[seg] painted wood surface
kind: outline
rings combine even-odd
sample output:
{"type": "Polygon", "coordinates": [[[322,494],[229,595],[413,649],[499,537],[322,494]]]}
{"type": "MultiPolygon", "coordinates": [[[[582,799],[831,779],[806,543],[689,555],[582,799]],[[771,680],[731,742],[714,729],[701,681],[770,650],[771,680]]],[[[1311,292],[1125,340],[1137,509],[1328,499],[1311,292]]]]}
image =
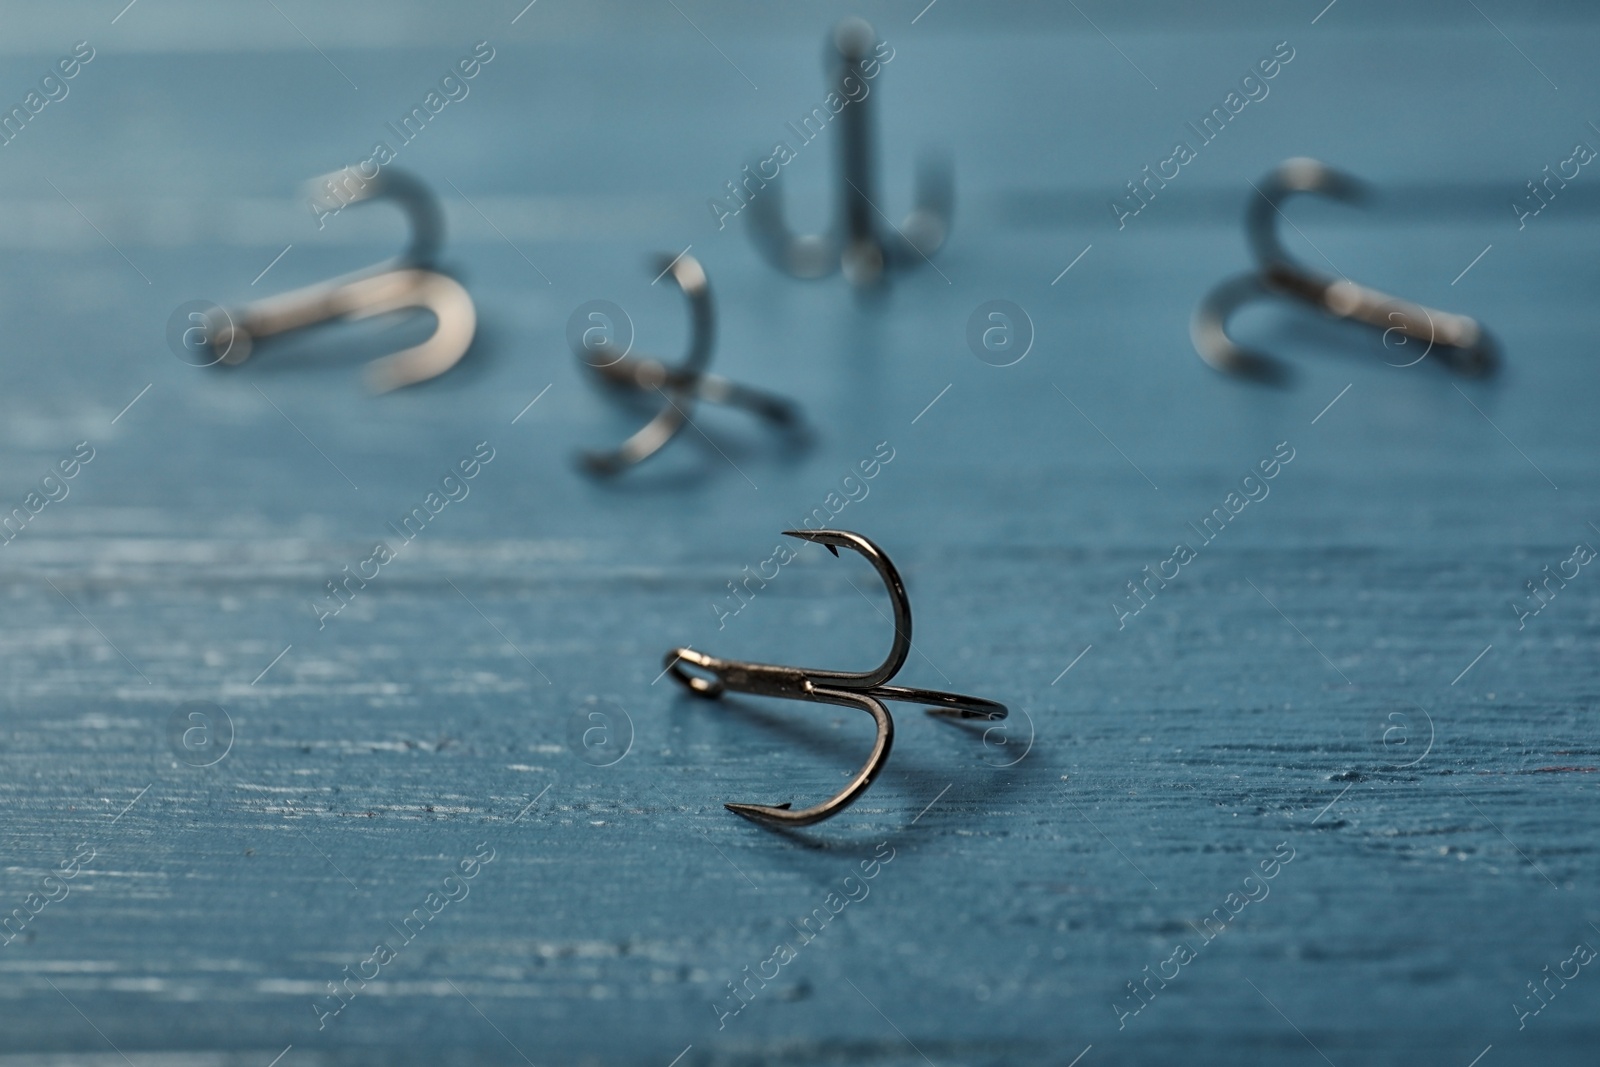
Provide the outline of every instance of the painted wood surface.
{"type": "MultiPolygon", "coordinates": [[[[957,161],[959,214],[948,250],[874,300],[777,277],[705,202],[822,96],[818,42],[842,7],[471,5],[222,11],[144,2],[123,11],[71,4],[18,19],[0,92],[17,101],[80,39],[96,56],[0,155],[0,308],[9,356],[0,372],[0,504],[55,495],[1,551],[0,911],[27,915],[0,951],[0,1063],[559,1064],[1594,1063],[1600,988],[1584,953],[1599,943],[1595,704],[1600,587],[1574,546],[1600,544],[1594,351],[1598,179],[1585,168],[1521,227],[1511,202],[1598,133],[1592,15],[1563,7],[1421,5],[1400,15],[1346,3],[1183,11],[879,4],[864,9],[897,52],[878,86],[887,215],[906,210],[913,150],[943,145],[957,161]],[[440,189],[451,229],[447,258],[477,299],[482,334],[465,363],[437,382],[376,399],[361,391],[359,365],[427,330],[417,323],[341,327],[228,371],[185,366],[167,348],[168,317],[187,300],[235,301],[320,279],[391,253],[402,231],[384,206],[352,208],[317,228],[298,183],[358,157],[480,39],[496,56],[396,159],[440,189]],[[1464,383],[1369,334],[1273,305],[1240,315],[1239,334],[1294,361],[1294,387],[1263,390],[1218,377],[1188,347],[1187,316],[1210,284],[1248,264],[1239,218],[1252,182],[1283,157],[1321,157],[1374,183],[1371,205],[1292,204],[1288,240],[1307,260],[1486,321],[1506,345],[1507,371],[1492,383],[1464,383]],[[799,834],[771,833],[722,810],[725,800],[810,802],[835,790],[866,754],[870,723],[843,709],[755,700],[693,701],[658,674],[668,647],[835,668],[867,667],[889,639],[870,570],[811,546],[735,602],[727,584],[763,570],[786,528],[829,506],[892,555],[912,594],[917,649],[900,680],[1003,699],[1015,712],[1005,732],[957,727],[904,707],[888,771],[850,812],[799,834]],[[687,325],[646,257],[693,246],[720,302],[718,372],[798,398],[812,431],[801,449],[710,407],[658,460],[610,484],[585,478],[572,458],[638,425],[585,380],[565,344],[568,316],[587,299],[627,308],[641,349],[675,354],[687,325]],[[1295,58],[1121,230],[1108,204],[1282,41],[1295,58]],[[336,616],[317,618],[322,590],[476,453],[477,473],[336,616]],[[997,368],[968,350],[968,318],[993,298],[1023,306],[1035,334],[1025,359],[997,368]],[[1133,614],[1127,590],[1182,544],[1194,555],[1133,614]],[[1251,494],[1208,541],[1188,524],[1251,494]],[[73,478],[40,485],[84,443],[73,478]],[[208,767],[194,743],[232,744],[208,767]]],[[[805,145],[783,176],[795,224],[825,218],[830,144],[805,145]]]]}

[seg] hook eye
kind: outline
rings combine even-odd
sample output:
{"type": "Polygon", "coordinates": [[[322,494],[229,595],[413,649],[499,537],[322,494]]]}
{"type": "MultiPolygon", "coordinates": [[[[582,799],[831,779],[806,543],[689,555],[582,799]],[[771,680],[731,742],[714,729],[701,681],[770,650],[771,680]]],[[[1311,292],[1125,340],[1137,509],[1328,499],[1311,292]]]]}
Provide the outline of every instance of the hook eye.
{"type": "Polygon", "coordinates": [[[877,36],[874,27],[860,16],[851,16],[840,21],[828,36],[829,53],[824,59],[833,63],[857,64],[869,57],[877,44],[877,36]]]}
{"type": "Polygon", "coordinates": [[[715,658],[702,654],[687,646],[670,651],[665,658],[665,670],[678,681],[696,695],[708,698],[719,698],[726,688],[715,667],[715,658]],[[711,675],[707,677],[691,673],[684,664],[689,664],[711,675]]]}

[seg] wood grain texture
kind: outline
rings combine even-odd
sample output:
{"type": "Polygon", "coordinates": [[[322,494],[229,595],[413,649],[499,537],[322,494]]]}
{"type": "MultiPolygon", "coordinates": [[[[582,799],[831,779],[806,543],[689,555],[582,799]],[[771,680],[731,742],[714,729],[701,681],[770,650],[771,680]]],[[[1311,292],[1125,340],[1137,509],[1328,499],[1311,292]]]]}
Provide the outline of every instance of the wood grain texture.
{"type": "MultiPolygon", "coordinates": [[[[776,277],[703,207],[747,156],[821,96],[816,44],[838,7],[764,28],[728,5],[682,6],[760,88],[753,91],[687,24],[661,30],[540,4],[530,10],[405,8],[394,37],[332,45],[236,51],[150,3],[125,13],[141,51],[59,13],[62,44],[91,34],[101,54],[0,160],[1,313],[11,355],[0,371],[0,501],[7,511],[82,440],[96,456],[1,553],[0,915],[19,907],[85,845],[94,855],[0,952],[0,1064],[575,1064],[1450,1063],[1593,1063],[1600,980],[1585,966],[1536,1014],[1529,989],[1599,936],[1594,655],[1600,640],[1600,579],[1586,568],[1520,629],[1511,604],[1582,541],[1600,545],[1592,307],[1600,223],[1584,175],[1520,232],[1506,202],[1586,131],[1597,30],[1586,15],[1544,25],[1486,8],[1516,47],[1468,9],[1428,26],[1349,6],[1163,24],[1106,23],[1116,40],[1004,7],[992,27],[961,5],[866,10],[899,51],[881,86],[887,214],[904,211],[913,148],[944,144],[957,158],[961,211],[947,253],[875,300],[776,277]],[[400,159],[446,194],[450,260],[477,299],[482,335],[463,365],[435,383],[376,399],[361,392],[358,366],[426,328],[367,324],[276,348],[234,372],[184,367],[162,342],[174,306],[279,291],[386,255],[399,231],[380,205],[350,210],[320,230],[295,195],[299,181],[354,157],[471,42],[488,36],[498,56],[400,159]],[[1308,152],[1397,192],[1367,209],[1296,202],[1297,250],[1375,285],[1480,317],[1506,342],[1508,371],[1493,384],[1456,383],[1431,362],[1396,370],[1377,338],[1271,305],[1239,316],[1240,334],[1293,360],[1297,384],[1271,391],[1220,379],[1189,351],[1186,319],[1206,287],[1247,264],[1239,217],[1250,181],[1283,157],[1308,152]],[[1015,713],[1004,734],[931,720],[903,707],[889,769],[846,815],[801,833],[772,833],[727,813],[724,801],[810,802],[839,788],[871,744],[868,719],[831,706],[688,698],[658,673],[667,648],[858,670],[889,640],[868,568],[809,546],[719,628],[715,604],[883,441],[895,454],[836,521],[881,543],[907,579],[917,647],[900,681],[1003,699],[1015,713]],[[794,451],[736,414],[709,409],[654,463],[610,484],[577,473],[575,451],[619,440],[639,423],[588,387],[563,340],[571,309],[599,297],[628,308],[642,348],[673,355],[686,333],[675,295],[649,283],[646,254],[694,245],[722,309],[715,370],[803,402],[813,441],[794,451]],[[1298,49],[1271,92],[1121,232],[1104,204],[1252,62],[1285,38],[1298,49]],[[481,441],[495,459],[323,629],[310,605],[481,441]],[[1037,338],[1022,363],[991,368],[966,349],[967,316],[997,296],[1026,308],[1037,338]],[[176,759],[169,723],[188,700],[225,708],[233,747],[210,768],[176,759]],[[1295,458],[1208,544],[1191,529],[1284,441],[1295,458]],[[1112,604],[1182,541],[1196,557],[1122,625],[1112,604]],[[335,1016],[322,996],[382,943],[394,953],[335,1016]],[[598,708],[626,755],[594,767],[573,746],[598,708]],[[794,952],[735,1015],[728,985],[771,966],[780,944],[794,952]],[[1181,942],[1194,958],[1133,999],[1181,942]],[[165,19],[174,52],[143,51],[165,19]],[[470,883],[444,880],[485,848],[470,883]]],[[[786,174],[795,219],[821,219],[828,146],[814,145],[786,174]]],[[[316,41],[312,9],[283,5],[316,41]]]]}

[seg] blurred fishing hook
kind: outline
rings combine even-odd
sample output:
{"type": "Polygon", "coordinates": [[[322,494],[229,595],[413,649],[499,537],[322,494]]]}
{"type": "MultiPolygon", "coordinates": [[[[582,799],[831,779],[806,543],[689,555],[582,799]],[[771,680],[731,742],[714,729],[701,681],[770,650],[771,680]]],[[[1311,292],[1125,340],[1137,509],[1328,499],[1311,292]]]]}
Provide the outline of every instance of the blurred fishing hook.
{"type": "MultiPolygon", "coordinates": [[[[879,282],[888,270],[916,267],[936,254],[948,235],[954,208],[954,177],[948,159],[929,155],[920,161],[916,170],[914,210],[896,227],[877,206],[875,134],[869,84],[881,68],[881,48],[872,25],[857,16],[838,22],[826,40],[830,100],[839,100],[836,158],[837,177],[835,219],[828,233],[800,235],[790,230],[784,219],[782,184],[762,171],[763,162],[781,166],[787,159],[769,159],[754,164],[755,174],[744,178],[751,235],[760,253],[777,268],[799,278],[820,278],[840,268],[851,283],[866,288],[879,282]],[[885,234],[879,220],[894,232],[885,234]],[[752,177],[758,188],[749,188],[752,177]]],[[[835,111],[832,103],[801,120],[804,132],[790,124],[804,145],[817,135],[808,136],[813,115],[835,111]]],[[[729,183],[736,200],[741,200],[736,188],[729,183]]]]}
{"type": "Polygon", "coordinates": [[[655,416],[618,447],[608,451],[589,450],[580,454],[581,463],[593,474],[614,475],[644,460],[663,448],[689,421],[694,404],[699,401],[742,407],[779,428],[796,432],[802,423],[799,407],[788,399],[705,373],[715,345],[716,314],[708,279],[699,261],[686,253],[673,257],[662,255],[656,263],[658,277],[669,273],[689,303],[690,335],[687,353],[681,363],[673,367],[651,357],[633,357],[609,339],[590,344],[587,338],[572,341],[574,353],[609,385],[661,397],[664,403],[655,416]]]}
{"type": "Polygon", "coordinates": [[[1191,339],[1199,356],[1215,369],[1263,381],[1282,382],[1290,375],[1286,364],[1272,356],[1240,346],[1226,332],[1228,318],[1239,306],[1256,299],[1275,295],[1296,298],[1335,318],[1359,321],[1383,330],[1386,347],[1390,334],[1427,343],[1422,355],[1398,366],[1410,366],[1436,350],[1446,367],[1464,376],[1488,376],[1498,364],[1497,346],[1489,333],[1473,318],[1422,306],[1348,280],[1321,273],[1296,261],[1281,244],[1277,230],[1282,201],[1297,193],[1315,193],[1346,202],[1360,202],[1368,193],[1362,182],[1316,160],[1302,157],[1284,161],[1263,180],[1246,211],[1246,229],[1258,270],[1228,278],[1211,290],[1194,310],[1190,327],[1191,339]]]}
{"type": "Polygon", "coordinates": [[[251,357],[257,341],[337,320],[358,320],[381,314],[414,309],[431,312],[437,323],[434,333],[423,343],[371,361],[364,374],[370,388],[379,393],[434,378],[456,364],[466,352],[476,332],[476,313],[472,299],[460,283],[437,269],[435,261],[445,233],[441,206],[426,185],[409,173],[388,168],[368,179],[354,166],[316,178],[310,186],[313,203],[332,213],[347,205],[382,198],[394,200],[404,210],[411,227],[411,242],[400,256],[357,272],[257,301],[238,309],[215,308],[205,314],[207,342],[218,364],[236,366],[251,357]]]}

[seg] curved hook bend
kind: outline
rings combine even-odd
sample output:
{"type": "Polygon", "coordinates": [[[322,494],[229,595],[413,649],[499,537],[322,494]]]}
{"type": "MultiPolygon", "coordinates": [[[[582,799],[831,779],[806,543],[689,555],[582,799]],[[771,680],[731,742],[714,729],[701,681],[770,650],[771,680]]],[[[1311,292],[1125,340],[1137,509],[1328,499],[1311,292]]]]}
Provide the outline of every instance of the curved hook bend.
{"type": "Polygon", "coordinates": [[[792,812],[789,805],[727,804],[728,809],[757,820],[786,825],[808,825],[833,816],[853,802],[873,782],[888,757],[893,738],[893,722],[883,702],[892,701],[930,705],[929,714],[971,719],[1000,720],[1008,716],[1008,707],[995,701],[953,693],[888,685],[907,660],[911,649],[912,615],[904,585],[890,558],[873,542],[860,534],[839,530],[787,530],[784,535],[824,545],[837,557],[839,548],[847,548],[865,557],[874,567],[889,594],[895,632],[887,655],[875,669],[861,672],[832,671],[722,659],[685,647],[672,650],[664,657],[665,670],[693,694],[714,699],[728,691],[860,708],[874,717],[877,738],[865,764],[845,788],[822,804],[792,812]],[[689,672],[685,664],[704,672],[708,677],[689,672]]]}
{"type": "Polygon", "coordinates": [[[467,291],[451,277],[432,271],[404,268],[306,288],[259,301],[236,313],[216,308],[208,316],[208,340],[222,365],[237,365],[250,357],[256,340],[339,319],[358,320],[382,314],[415,309],[431,312],[437,321],[433,334],[420,344],[371,361],[363,374],[371,391],[381,393],[436,377],[458,363],[469,347],[476,330],[476,309],[467,291]]]}
{"type": "Polygon", "coordinates": [[[1250,272],[1226,279],[1206,294],[1191,316],[1190,333],[1193,346],[1204,361],[1217,370],[1273,384],[1284,384],[1290,376],[1286,364],[1270,355],[1238,345],[1227,333],[1227,323],[1233,312],[1245,303],[1271,295],[1258,274],[1250,272]]]}
{"type": "Polygon", "coordinates": [[[1248,242],[1258,265],[1258,273],[1226,279],[1203,298],[1191,320],[1191,338],[1200,357],[1216,369],[1266,381],[1282,382],[1288,378],[1287,368],[1273,357],[1238,346],[1226,333],[1227,318],[1240,305],[1265,295],[1277,294],[1298,298],[1334,318],[1353,320],[1427,344],[1424,355],[1435,350],[1448,368],[1470,377],[1492,374],[1498,362],[1497,347],[1488,332],[1468,316],[1437,310],[1310,268],[1289,255],[1276,230],[1283,202],[1296,193],[1315,193],[1346,202],[1364,201],[1368,191],[1362,182],[1312,158],[1294,158],[1281,163],[1256,189],[1258,196],[1251,200],[1246,212],[1248,242]]]}
{"type": "Polygon", "coordinates": [[[325,214],[333,214],[352,204],[379,199],[392,200],[402,209],[410,226],[411,241],[395,261],[376,264],[374,270],[400,264],[433,269],[444,238],[444,220],[441,206],[429,187],[411,172],[393,168],[381,170],[371,178],[363,177],[359,165],[353,165],[312,179],[306,186],[318,222],[325,214]]]}

